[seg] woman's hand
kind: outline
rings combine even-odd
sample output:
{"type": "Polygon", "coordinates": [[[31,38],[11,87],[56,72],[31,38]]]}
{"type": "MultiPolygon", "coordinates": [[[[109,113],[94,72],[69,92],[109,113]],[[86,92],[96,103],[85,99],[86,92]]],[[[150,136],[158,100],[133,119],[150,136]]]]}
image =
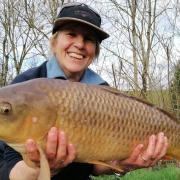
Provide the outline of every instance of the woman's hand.
{"type": "Polygon", "coordinates": [[[163,158],[164,157],[167,151],[168,146],[168,142],[167,137],[163,134],[165,133],[160,132],[157,136],[153,135],[150,136],[148,145],[146,149],[144,151],[143,144],[140,144],[137,146],[135,148],[130,156],[130,157],[123,161],[121,161],[121,164],[124,165],[138,167],[147,167],[155,165],[156,162],[163,158]]]}
{"type": "Polygon", "coordinates": [[[10,172],[9,177],[10,180],[37,180],[39,173],[39,168],[33,168],[29,167],[23,160],[21,161],[20,161],[17,163],[16,164],[12,169],[10,172]]]}
{"type": "MultiPolygon", "coordinates": [[[[155,165],[155,163],[161,159],[166,154],[168,146],[168,141],[166,136],[162,132],[157,135],[151,135],[149,138],[149,140],[148,145],[146,149],[144,149],[144,145],[142,144],[137,145],[129,157],[129,158],[126,159],[122,161],[116,160],[107,163],[110,164],[113,166],[119,166],[117,165],[123,166],[125,167],[125,171],[127,171],[133,169],[144,167],[149,167],[155,165]]],[[[96,165],[94,167],[94,172],[97,176],[99,174],[108,173],[106,174],[112,173],[112,169],[109,168],[104,166],[96,165]]]]}
{"type": "MultiPolygon", "coordinates": [[[[48,160],[52,175],[56,174],[59,169],[64,167],[71,163],[75,158],[76,154],[75,148],[72,144],[68,143],[68,140],[64,132],[59,130],[56,129],[58,128],[52,127],[48,133],[46,147],[46,155],[48,160]]],[[[39,164],[39,155],[38,151],[37,146],[34,140],[30,139],[28,139],[26,143],[26,150],[28,154],[29,159],[35,163],[39,164]]]]}

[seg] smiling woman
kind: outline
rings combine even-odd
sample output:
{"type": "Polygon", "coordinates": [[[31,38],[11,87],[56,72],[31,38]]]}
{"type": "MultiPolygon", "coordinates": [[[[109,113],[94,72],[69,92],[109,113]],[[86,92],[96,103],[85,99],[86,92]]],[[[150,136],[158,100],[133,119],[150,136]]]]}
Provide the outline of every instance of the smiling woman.
{"type": "Polygon", "coordinates": [[[72,80],[73,81],[79,81],[83,74],[85,69],[91,64],[94,58],[98,55],[99,43],[95,35],[93,30],[86,25],[83,25],[76,22],[72,22],[71,24],[70,21],[68,25],[64,25],[63,27],[59,29],[59,31],[54,34],[51,39],[51,48],[53,53],[56,57],[59,64],[63,70],[67,78],[72,80]]]}
{"type": "MultiPolygon", "coordinates": [[[[50,39],[50,44],[52,52],[52,57],[47,61],[37,67],[30,69],[19,75],[13,80],[12,84],[21,82],[37,78],[53,78],[80,82],[82,83],[100,85],[108,85],[108,83],[88,67],[99,54],[99,47],[101,42],[110,36],[101,27],[101,18],[99,14],[87,5],[82,3],[70,3],[63,6],[60,11],[54,24],[52,32],[52,36],[50,39]]],[[[165,155],[167,148],[167,137],[162,133],[158,134],[157,136],[153,135],[149,138],[149,142],[147,148],[143,149],[143,144],[137,145],[129,158],[123,161],[115,160],[101,164],[109,164],[109,167],[105,167],[100,165],[95,165],[84,163],[79,163],[73,162],[76,157],[76,147],[68,141],[68,138],[64,132],[56,127],[51,127],[46,138],[45,152],[51,171],[52,180],[64,179],[63,180],[75,179],[80,180],[88,180],[90,174],[112,173],[113,171],[110,167],[117,166],[121,163],[122,166],[126,166],[125,170],[132,169],[128,167],[147,167],[154,164],[165,155]]],[[[0,142],[0,179],[7,180],[5,179],[16,180],[37,180],[39,168],[39,154],[36,142],[32,139],[28,139],[26,143],[26,150],[29,159],[34,162],[37,166],[35,169],[27,167],[22,158],[18,153],[3,142],[0,142]]],[[[47,116],[43,118],[52,118],[51,122],[56,118],[47,116]]],[[[33,117],[33,122],[37,122],[37,119],[33,117]]],[[[46,104],[42,104],[43,107],[46,104]]]]}

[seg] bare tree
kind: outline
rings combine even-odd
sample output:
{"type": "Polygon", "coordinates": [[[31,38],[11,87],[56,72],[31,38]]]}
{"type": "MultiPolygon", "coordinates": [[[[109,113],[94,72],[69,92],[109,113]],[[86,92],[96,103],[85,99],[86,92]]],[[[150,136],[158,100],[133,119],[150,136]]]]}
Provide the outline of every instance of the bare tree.
{"type": "MultiPolygon", "coordinates": [[[[107,78],[110,83],[117,88],[125,90],[131,90],[145,98],[149,98],[147,92],[154,91],[161,88],[162,95],[164,89],[168,88],[172,78],[173,65],[179,61],[179,50],[175,41],[179,35],[179,17],[180,9],[179,0],[153,0],[141,0],[143,1],[133,0],[78,0],[92,6],[102,15],[102,24],[111,36],[107,40],[102,43],[101,48],[102,53],[93,67],[98,73],[107,78]]],[[[59,7],[63,4],[69,2],[76,2],[76,0],[35,0],[0,0],[0,10],[1,14],[0,21],[0,50],[1,54],[0,59],[0,86],[4,86],[17,74],[29,67],[35,66],[42,61],[47,60],[49,55],[49,48],[48,39],[52,32],[52,25],[57,15],[59,7]]]]}
{"type": "MultiPolygon", "coordinates": [[[[173,12],[177,6],[178,1],[174,3],[174,7],[172,2],[167,0],[165,1],[159,1],[145,0],[141,1],[135,0],[129,0],[125,1],[121,0],[103,0],[103,8],[99,8],[99,11],[103,16],[110,33],[111,37],[102,45],[104,49],[106,49],[105,53],[100,57],[103,59],[113,59],[113,66],[108,62],[101,60],[104,68],[100,67],[100,68],[108,71],[110,79],[117,82],[116,83],[112,82],[112,84],[119,84],[119,88],[131,89],[135,91],[141,92],[142,97],[145,98],[147,97],[147,91],[154,89],[165,83],[160,81],[165,79],[158,76],[159,66],[165,66],[165,62],[168,62],[167,58],[168,58],[167,54],[162,46],[162,39],[168,39],[169,33],[173,34],[173,29],[170,33],[166,26],[170,24],[167,20],[168,17],[172,19],[169,13],[168,15],[166,11],[173,12]],[[118,80],[124,82],[124,84],[118,82],[118,80]],[[116,76],[122,76],[120,78],[116,76]]],[[[177,51],[173,45],[174,38],[169,43],[170,52],[170,56],[172,56],[172,52],[177,51]]],[[[98,8],[102,2],[96,1],[92,1],[96,3],[95,7],[98,8]]],[[[176,23],[175,27],[177,28],[178,24],[176,23]]],[[[161,75],[165,77],[164,72],[161,75]]],[[[174,57],[172,61],[176,61],[174,57]]],[[[175,15],[176,19],[179,17],[175,15]]]]}
{"type": "Polygon", "coordinates": [[[49,50],[49,46],[48,39],[51,34],[52,30],[52,25],[57,15],[57,11],[64,1],[52,0],[54,1],[46,0],[42,1],[38,0],[37,1],[31,0],[0,0],[0,10],[1,14],[0,21],[0,30],[1,28],[0,40],[1,44],[0,49],[1,53],[0,60],[1,69],[0,74],[0,86],[6,85],[13,77],[21,72],[27,66],[31,66],[32,62],[35,62],[34,66],[48,58],[49,50]]]}

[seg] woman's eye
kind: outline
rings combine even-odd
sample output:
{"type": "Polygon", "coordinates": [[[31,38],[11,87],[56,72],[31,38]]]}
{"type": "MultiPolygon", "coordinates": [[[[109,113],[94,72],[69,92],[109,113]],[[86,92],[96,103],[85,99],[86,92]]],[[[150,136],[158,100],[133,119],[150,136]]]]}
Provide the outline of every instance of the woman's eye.
{"type": "Polygon", "coordinates": [[[66,34],[73,37],[77,35],[74,33],[68,33],[66,34]]]}
{"type": "Polygon", "coordinates": [[[87,42],[88,41],[95,43],[93,42],[95,42],[97,41],[93,38],[87,37],[85,38],[87,42]]]}

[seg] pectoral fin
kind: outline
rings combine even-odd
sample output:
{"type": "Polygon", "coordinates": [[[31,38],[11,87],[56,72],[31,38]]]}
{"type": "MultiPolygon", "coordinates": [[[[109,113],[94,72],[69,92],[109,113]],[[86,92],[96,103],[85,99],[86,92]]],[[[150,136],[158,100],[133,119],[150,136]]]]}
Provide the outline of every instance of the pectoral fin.
{"type": "Polygon", "coordinates": [[[87,163],[98,165],[102,165],[103,166],[108,167],[120,173],[124,172],[123,168],[119,166],[114,166],[105,162],[101,161],[88,161],[87,163]]]}
{"type": "Polygon", "coordinates": [[[45,154],[41,148],[41,147],[38,146],[38,148],[40,155],[40,172],[37,180],[49,180],[51,179],[50,170],[49,164],[45,155],[45,154]]]}
{"type": "Polygon", "coordinates": [[[166,160],[173,160],[174,158],[172,156],[166,155],[161,159],[166,160]]]}

